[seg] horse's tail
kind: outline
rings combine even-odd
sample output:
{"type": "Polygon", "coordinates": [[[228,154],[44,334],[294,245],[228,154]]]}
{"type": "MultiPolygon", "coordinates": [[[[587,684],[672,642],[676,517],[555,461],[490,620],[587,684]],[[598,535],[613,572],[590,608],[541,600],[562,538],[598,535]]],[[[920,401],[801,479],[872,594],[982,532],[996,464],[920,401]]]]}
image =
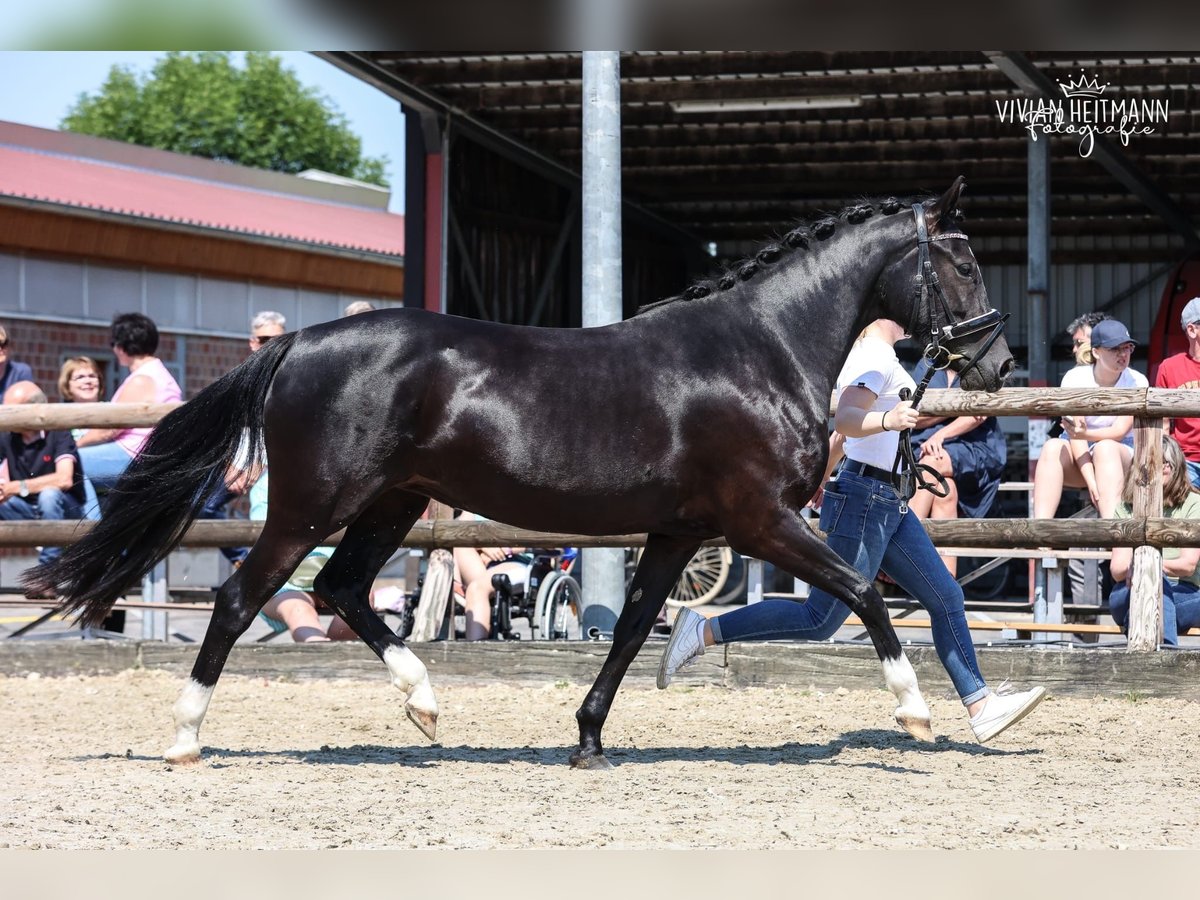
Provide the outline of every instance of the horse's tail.
{"type": "Polygon", "coordinates": [[[64,609],[78,613],[82,625],[95,625],[103,621],[117,599],[177,545],[231,465],[245,439],[248,469],[261,459],[265,399],[277,369],[296,337],[294,333],[279,336],[192,399],[163,418],[119,479],[112,502],[90,533],[68,548],[56,560],[27,571],[21,579],[31,593],[55,593],[64,599],[64,609]]]}

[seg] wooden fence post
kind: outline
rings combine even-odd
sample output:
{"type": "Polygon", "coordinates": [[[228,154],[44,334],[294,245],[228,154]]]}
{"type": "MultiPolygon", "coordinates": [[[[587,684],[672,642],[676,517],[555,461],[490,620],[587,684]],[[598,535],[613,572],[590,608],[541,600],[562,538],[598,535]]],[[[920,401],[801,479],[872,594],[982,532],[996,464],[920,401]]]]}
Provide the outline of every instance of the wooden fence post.
{"type": "MultiPolygon", "coordinates": [[[[1157,650],[1162,641],[1162,554],[1159,548],[1143,546],[1134,549],[1130,586],[1130,604],[1128,626],[1128,650],[1141,652],[1157,650]]],[[[1163,418],[1136,418],[1134,428],[1134,458],[1128,477],[1134,480],[1133,518],[1142,520],[1163,515],[1162,473],[1162,444],[1163,418]]]]}

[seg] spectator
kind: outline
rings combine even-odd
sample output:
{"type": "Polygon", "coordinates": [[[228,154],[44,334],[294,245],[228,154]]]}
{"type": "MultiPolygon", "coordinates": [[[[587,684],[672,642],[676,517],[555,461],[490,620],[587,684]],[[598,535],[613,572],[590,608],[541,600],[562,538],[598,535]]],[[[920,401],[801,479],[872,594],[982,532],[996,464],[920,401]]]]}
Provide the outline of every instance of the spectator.
{"type": "Polygon", "coordinates": [[[286,318],[280,313],[273,311],[262,311],[255,315],[251,323],[251,334],[249,341],[251,352],[256,351],[266,344],[271,338],[280,336],[286,332],[286,318]]]}
{"type": "MultiPolygon", "coordinates": [[[[1188,301],[1182,313],[1181,325],[1188,342],[1188,350],[1170,356],[1161,363],[1155,379],[1155,387],[1194,389],[1200,387],[1200,295],[1188,301]]],[[[1186,459],[1187,474],[1192,485],[1200,487],[1200,418],[1190,417],[1180,417],[1170,420],[1170,433],[1179,444],[1186,459]]]]}
{"type": "MultiPolygon", "coordinates": [[[[110,333],[110,341],[119,364],[131,372],[113,396],[113,403],[167,403],[181,400],[182,394],[180,387],[160,359],[155,356],[159,341],[158,331],[153,321],[141,313],[124,313],[114,317],[110,333]]],[[[152,429],[143,428],[88,429],[77,441],[80,459],[87,478],[97,488],[111,489],[144,444],[152,429]]],[[[99,502],[90,504],[85,510],[85,515],[92,520],[100,518],[99,502]]]]}
{"type": "MultiPolygon", "coordinates": [[[[333,546],[317,546],[303,559],[288,580],[264,606],[260,615],[276,631],[288,630],[294,642],[301,643],[353,640],[358,636],[336,613],[327,629],[320,620],[321,612],[329,612],[313,593],[313,582],[335,550],[333,546]]],[[[269,474],[265,469],[250,490],[250,520],[262,521],[266,519],[269,487],[269,474]]]]}
{"type": "Polygon", "coordinates": [[[6,328],[0,324],[0,397],[11,385],[23,381],[33,381],[32,370],[27,363],[12,361],[10,357],[10,340],[6,328]]]}
{"type": "Polygon", "coordinates": [[[1090,366],[1095,362],[1090,338],[1093,327],[1100,322],[1112,318],[1105,312],[1088,312],[1074,319],[1067,327],[1066,332],[1072,337],[1072,351],[1077,365],[1084,366],[1090,366]]]}
{"type": "MultiPolygon", "coordinates": [[[[890,471],[897,452],[899,432],[916,424],[918,416],[910,401],[900,401],[900,390],[916,386],[898,361],[893,347],[905,334],[901,324],[881,318],[868,326],[855,344],[837,379],[838,397],[834,428],[846,437],[842,443],[846,459],[834,480],[825,486],[820,522],[829,546],[868,580],[881,569],[929,611],[935,648],[969,716],[974,736],[983,744],[1023,718],[1042,701],[1043,687],[1017,693],[991,692],[981,674],[966,620],[962,589],[938,561],[935,548],[916,516],[906,509],[891,482],[890,471]]],[[[706,646],[725,642],[791,639],[823,640],[833,636],[849,614],[849,608],[831,594],[816,587],[804,603],[787,600],[761,601],[708,620],[686,607],[680,610],[659,667],[658,688],[666,687],[675,671],[702,655],[706,646]]]]}
{"type": "MultiPolygon", "coordinates": [[[[950,493],[943,499],[926,490],[918,490],[908,505],[919,517],[940,520],[957,518],[960,513],[967,518],[986,518],[993,506],[1007,459],[1006,440],[995,417],[985,416],[942,417],[921,415],[911,438],[914,453],[919,453],[919,462],[930,466],[946,478],[950,493]]],[[[953,387],[957,380],[956,372],[946,369],[934,373],[929,388],[941,389],[953,387]]],[[[952,577],[957,574],[957,557],[941,556],[952,577]]],[[[919,380],[925,373],[919,370],[914,377],[919,380]]]]}
{"type": "MultiPolygon", "coordinates": [[[[1163,551],[1163,642],[1169,646],[1178,646],[1178,635],[1200,624],[1200,547],[1165,547],[1163,551]]],[[[1200,519],[1200,495],[1187,477],[1185,458],[1179,442],[1164,434],[1163,441],[1163,498],[1164,516],[1176,519],[1200,519]]],[[[1116,584],[1109,598],[1110,614],[1123,631],[1127,631],[1130,597],[1133,549],[1125,546],[1112,549],[1111,571],[1116,584]]],[[[1116,511],[1116,518],[1130,518],[1132,514],[1134,483],[1129,479],[1122,494],[1121,502],[1116,511]]]]}
{"type": "MultiPolygon", "coordinates": [[[[1035,470],[1033,500],[1034,518],[1054,518],[1064,486],[1086,489],[1101,518],[1111,518],[1117,506],[1132,459],[1132,416],[1091,415],[1084,417],[1063,416],[1064,438],[1049,438],[1043,446],[1035,470]]],[[[1148,387],[1146,376],[1128,367],[1135,344],[1125,325],[1114,319],[1106,319],[1093,326],[1090,337],[1094,364],[1077,366],[1064,375],[1060,387],[1069,388],[1148,387]]]]}
{"type": "MultiPolygon", "coordinates": [[[[0,466],[0,520],[72,520],[81,518],[85,497],[82,481],[82,470],[74,440],[66,430],[48,431],[0,432],[0,453],[4,459],[0,466]]],[[[20,381],[9,387],[2,396],[5,404],[41,404],[47,402],[46,395],[31,381],[20,381]]],[[[56,558],[61,551],[56,547],[42,547],[37,562],[44,564],[56,558]]]]}
{"type": "MultiPolygon", "coordinates": [[[[104,395],[104,379],[99,365],[89,356],[70,357],[62,364],[58,381],[59,396],[62,402],[90,403],[102,400],[104,395]]],[[[85,508],[96,505],[97,499],[94,486],[91,481],[85,478],[83,482],[85,491],[85,508]]],[[[72,438],[77,441],[85,432],[86,428],[73,428],[71,432],[72,438]]]]}
{"type": "MultiPolygon", "coordinates": [[[[465,640],[472,641],[487,639],[491,632],[491,604],[495,591],[492,585],[492,577],[499,574],[508,575],[514,587],[525,583],[533,559],[523,553],[525,548],[497,547],[458,547],[453,550],[456,573],[454,589],[456,596],[461,596],[465,612],[465,640]]],[[[481,520],[476,514],[464,512],[457,518],[471,520],[481,520]]]]}
{"type": "Polygon", "coordinates": [[[343,313],[343,317],[347,317],[368,312],[373,311],[377,308],[373,304],[365,300],[358,300],[347,305],[343,313]]]}

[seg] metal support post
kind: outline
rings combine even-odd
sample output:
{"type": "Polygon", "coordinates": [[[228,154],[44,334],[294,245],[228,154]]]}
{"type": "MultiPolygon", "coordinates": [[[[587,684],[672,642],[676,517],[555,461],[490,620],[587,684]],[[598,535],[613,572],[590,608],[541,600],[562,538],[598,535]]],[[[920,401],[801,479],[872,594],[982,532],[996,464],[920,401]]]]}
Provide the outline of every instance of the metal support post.
{"type": "MultiPolygon", "coordinates": [[[[622,320],[620,101],[619,51],[584,51],[582,67],[583,111],[582,182],[583,186],[582,223],[582,323],[584,327],[602,327],[622,320]]],[[[582,592],[581,629],[585,635],[611,635],[625,598],[623,548],[598,548],[582,550],[582,592]]]]}
{"type": "Polygon", "coordinates": [[[159,640],[165,642],[168,636],[167,583],[167,561],[161,560],[142,579],[142,598],[147,603],[161,604],[162,609],[142,609],[142,639],[147,640],[159,640]]]}

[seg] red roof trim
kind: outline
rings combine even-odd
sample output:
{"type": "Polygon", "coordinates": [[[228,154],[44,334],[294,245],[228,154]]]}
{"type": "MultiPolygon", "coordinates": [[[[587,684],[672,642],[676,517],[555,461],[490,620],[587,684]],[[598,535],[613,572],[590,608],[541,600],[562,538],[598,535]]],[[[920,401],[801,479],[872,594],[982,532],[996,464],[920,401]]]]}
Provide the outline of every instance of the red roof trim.
{"type": "Polygon", "coordinates": [[[0,146],[0,195],[215,230],[402,257],[404,250],[404,217],[390,213],[211,182],[106,163],[0,146]]]}

